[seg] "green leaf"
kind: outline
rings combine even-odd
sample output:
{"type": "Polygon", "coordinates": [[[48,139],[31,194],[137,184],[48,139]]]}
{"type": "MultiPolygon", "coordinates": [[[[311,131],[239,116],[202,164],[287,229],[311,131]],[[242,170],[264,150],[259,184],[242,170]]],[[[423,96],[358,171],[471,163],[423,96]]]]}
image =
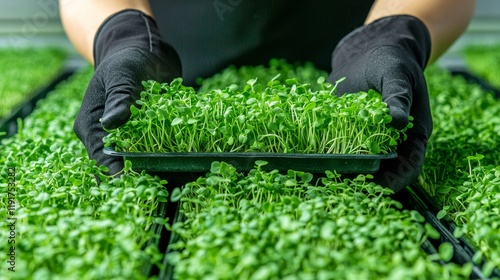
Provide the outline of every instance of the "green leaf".
{"type": "Polygon", "coordinates": [[[412,210],[411,212],[411,216],[412,220],[417,222],[421,223],[425,222],[425,218],[417,211],[416,210],[412,210]]]}
{"type": "Polygon", "coordinates": [[[447,215],[447,211],[443,209],[444,210],[440,210],[437,214],[436,217],[438,218],[436,219],[441,219],[445,217],[447,215]]]}
{"type": "Polygon", "coordinates": [[[248,85],[252,86],[257,82],[257,78],[253,79],[249,79],[247,82],[248,85]]]}
{"type": "Polygon", "coordinates": [[[173,189],[171,194],[170,198],[172,202],[178,202],[182,195],[180,188],[177,187],[173,189]]]}
{"type": "Polygon", "coordinates": [[[458,227],[457,226],[454,230],[453,234],[455,238],[461,238],[464,234],[464,230],[462,228],[458,227]]]}
{"type": "Polygon", "coordinates": [[[391,138],[389,144],[389,146],[397,146],[398,143],[397,142],[394,138],[391,138]]]}
{"type": "Polygon", "coordinates": [[[157,118],[157,115],[155,111],[151,110],[147,110],[146,113],[146,114],[149,118],[153,119],[157,118]]]}
{"type": "Polygon", "coordinates": [[[243,134],[240,134],[238,137],[238,141],[243,144],[245,144],[246,143],[248,138],[247,139],[247,135],[243,134]]]}
{"type": "Polygon", "coordinates": [[[305,175],[301,176],[301,180],[305,183],[307,183],[311,182],[314,177],[313,176],[311,173],[305,173],[303,174],[305,175]]]}
{"type": "Polygon", "coordinates": [[[290,78],[288,79],[287,80],[286,78],[285,83],[290,86],[294,85],[297,85],[298,83],[298,82],[296,78],[290,78]]]}
{"type": "Polygon", "coordinates": [[[161,225],[166,225],[168,222],[168,218],[165,218],[158,217],[154,218],[154,223],[161,225]]]}
{"type": "Polygon", "coordinates": [[[132,168],[132,162],[128,160],[127,159],[124,163],[124,171],[127,172],[131,170],[132,168]]]}
{"type": "Polygon", "coordinates": [[[482,268],[482,273],[483,271],[484,276],[489,277],[490,277],[493,272],[493,270],[497,267],[498,263],[499,262],[490,261],[486,261],[482,268]]]}
{"type": "Polygon", "coordinates": [[[220,172],[220,168],[221,162],[217,161],[213,161],[211,164],[210,172],[214,174],[219,174],[220,172]]]}
{"type": "Polygon", "coordinates": [[[451,186],[446,185],[442,185],[437,188],[437,192],[441,194],[448,194],[451,190],[451,186]]]}
{"type": "Polygon", "coordinates": [[[297,181],[294,179],[289,179],[285,181],[284,184],[285,186],[290,187],[297,186],[297,181]]]}
{"type": "Polygon", "coordinates": [[[483,254],[480,250],[476,251],[472,258],[472,262],[476,264],[480,264],[482,262],[483,254]]]}
{"type": "Polygon", "coordinates": [[[316,107],[316,103],[314,102],[310,102],[305,106],[304,106],[303,110],[305,111],[309,111],[315,108],[316,107]]]}
{"type": "Polygon", "coordinates": [[[184,121],[183,120],[182,118],[174,118],[171,123],[171,126],[175,126],[180,124],[184,121]]]}
{"type": "Polygon", "coordinates": [[[454,249],[452,245],[448,242],[444,242],[439,246],[438,253],[440,257],[440,259],[446,262],[449,262],[452,258],[454,253],[454,249]]]}
{"type": "Polygon", "coordinates": [[[263,160],[259,160],[255,161],[256,166],[260,167],[264,166],[268,164],[268,162],[263,160]]]}
{"type": "Polygon", "coordinates": [[[246,102],[247,105],[251,105],[258,102],[258,101],[257,99],[252,97],[253,98],[249,98],[246,102]]]}
{"type": "Polygon", "coordinates": [[[368,146],[370,153],[375,154],[379,154],[381,151],[380,147],[378,143],[374,141],[370,141],[368,145],[368,146]]]}
{"type": "Polygon", "coordinates": [[[426,222],[424,226],[426,231],[426,232],[429,237],[433,239],[439,239],[441,235],[440,234],[431,224],[427,223],[426,222]]]}

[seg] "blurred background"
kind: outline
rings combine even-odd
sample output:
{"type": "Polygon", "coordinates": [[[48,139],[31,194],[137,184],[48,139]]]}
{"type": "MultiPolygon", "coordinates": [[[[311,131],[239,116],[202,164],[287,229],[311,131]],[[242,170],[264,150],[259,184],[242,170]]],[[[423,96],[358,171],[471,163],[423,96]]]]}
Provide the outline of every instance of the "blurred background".
{"type": "MultiPolygon", "coordinates": [[[[0,47],[8,46],[13,47],[44,46],[48,45],[62,47],[74,55],[76,52],[67,39],[65,35],[59,19],[58,4],[58,0],[2,0],[0,3],[0,47]]],[[[500,1],[496,0],[479,0],[474,18],[467,31],[451,48],[448,52],[446,59],[462,49],[465,45],[472,44],[487,44],[500,42],[500,1]]]]}

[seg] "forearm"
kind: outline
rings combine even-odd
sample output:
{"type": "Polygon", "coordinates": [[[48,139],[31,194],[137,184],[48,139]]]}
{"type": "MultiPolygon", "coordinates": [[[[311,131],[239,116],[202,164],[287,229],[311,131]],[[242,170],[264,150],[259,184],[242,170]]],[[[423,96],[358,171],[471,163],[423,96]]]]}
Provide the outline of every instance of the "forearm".
{"type": "Polygon", "coordinates": [[[475,8],[476,0],[376,0],[365,22],[367,24],[382,17],[401,14],[413,15],[423,21],[429,31],[431,39],[431,54],[428,63],[429,65],[438,58],[441,54],[445,52],[452,43],[464,32],[472,17],[475,8]]]}
{"type": "Polygon", "coordinates": [[[152,14],[148,0],[64,0],[60,0],[59,3],[61,18],[64,29],[69,39],[82,56],[86,58],[89,62],[93,63],[93,45],[96,32],[105,19],[111,15],[122,10],[129,9],[134,9],[139,10],[151,16],[152,14]]]}

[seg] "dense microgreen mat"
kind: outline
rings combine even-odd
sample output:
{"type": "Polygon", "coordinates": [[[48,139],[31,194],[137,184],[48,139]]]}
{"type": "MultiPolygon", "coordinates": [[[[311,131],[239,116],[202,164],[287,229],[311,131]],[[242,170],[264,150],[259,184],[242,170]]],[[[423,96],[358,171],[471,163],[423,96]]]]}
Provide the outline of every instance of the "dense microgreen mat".
{"type": "MultiPolygon", "coordinates": [[[[109,136],[105,138],[106,145],[114,147],[116,151],[135,152],[254,152],[299,153],[360,154],[379,154],[394,151],[407,129],[398,130],[389,125],[392,119],[389,110],[378,92],[372,91],[349,94],[339,97],[334,94],[336,85],[325,82],[325,77],[310,66],[296,71],[307,77],[319,77],[313,83],[303,82],[296,78],[281,79],[282,74],[278,72],[273,78],[274,71],[267,72],[258,66],[252,71],[248,66],[241,76],[246,77],[254,72],[255,78],[249,79],[243,86],[233,83],[224,88],[207,88],[198,93],[191,87],[184,86],[181,79],[176,79],[170,83],[160,83],[153,81],[144,82],[141,97],[131,108],[131,118],[124,126],[110,131],[109,136]],[[314,90],[312,84],[315,84],[318,90],[314,90]]],[[[222,81],[217,84],[215,77],[206,81],[211,87],[233,82],[240,73],[234,68],[228,68],[219,77],[222,81]]],[[[287,64],[281,61],[282,69],[287,64]]],[[[409,122],[408,129],[413,125],[409,122]]]]}
{"type": "Polygon", "coordinates": [[[0,49],[0,120],[8,116],[14,108],[20,105],[24,101],[32,97],[33,92],[43,86],[46,85],[59,74],[63,67],[65,56],[64,51],[50,48],[32,49],[9,49],[0,49]]]}
{"type": "Polygon", "coordinates": [[[448,243],[442,246],[438,254],[429,256],[419,246],[429,237],[438,238],[440,234],[423,221],[423,217],[416,211],[402,210],[400,203],[387,196],[393,192],[369,181],[371,177],[361,175],[353,179],[344,179],[332,172],[326,172],[324,177],[315,179],[308,173],[290,170],[287,174],[281,174],[276,171],[266,172],[261,169],[266,163],[261,161],[247,174],[237,173],[234,167],[223,162],[213,162],[210,174],[171,192],[172,199],[180,201],[181,220],[172,226],[173,233],[180,235],[180,240],[172,244],[173,251],[167,257],[174,270],[174,279],[464,279],[471,273],[471,266],[441,265],[433,261],[439,259],[450,260],[452,253],[448,243]]]}
{"type": "Polygon", "coordinates": [[[418,184],[426,190],[442,210],[438,213],[438,217],[449,219],[459,226],[457,236],[465,235],[473,244],[479,248],[476,259],[484,255],[488,261],[484,268],[485,275],[489,275],[493,267],[500,268],[500,211],[500,101],[495,99],[492,93],[483,91],[480,86],[467,83],[462,77],[453,77],[448,73],[433,67],[426,72],[431,102],[431,107],[434,123],[433,134],[429,142],[425,163],[418,184]]]}
{"type": "Polygon", "coordinates": [[[230,66],[211,77],[204,79],[199,79],[198,82],[200,86],[197,92],[207,92],[214,89],[223,89],[232,85],[236,85],[242,88],[246,86],[248,80],[255,79],[257,84],[263,84],[273,78],[281,83],[285,83],[287,79],[296,79],[301,82],[310,84],[313,90],[318,90],[322,88],[321,83],[317,83],[318,79],[323,80],[328,76],[327,72],[317,69],[313,64],[309,63],[299,64],[301,63],[292,64],[288,63],[284,60],[280,59],[271,59],[268,65],[246,66],[237,67],[233,66],[230,66]]]}
{"type": "Polygon", "coordinates": [[[495,87],[500,88],[500,45],[476,45],[468,47],[463,51],[467,66],[473,73],[479,76],[484,79],[495,87]]]}
{"type": "Polygon", "coordinates": [[[154,215],[158,202],[166,201],[167,193],[164,189],[165,182],[145,174],[139,174],[129,170],[129,163],[121,178],[112,179],[103,175],[104,167],[96,167],[94,161],[89,160],[85,149],[72,130],[72,124],[80,105],[83,94],[93,71],[89,69],[80,73],[63,84],[50,94],[25,121],[15,137],[2,140],[0,152],[0,217],[1,223],[0,246],[2,269],[0,279],[145,279],[141,269],[147,262],[159,263],[162,257],[154,245],[145,245],[154,235],[149,229],[154,221],[161,223],[165,222],[154,215]],[[15,246],[15,272],[6,270],[12,266],[7,262],[11,246],[15,246]],[[7,243],[11,234],[7,218],[16,218],[14,243],[7,243]],[[6,211],[14,200],[14,213],[6,211]],[[97,185],[96,176],[104,181],[97,185]],[[14,178],[8,181],[3,179],[14,178]]]}
{"type": "MultiPolygon", "coordinates": [[[[383,279],[466,279],[471,272],[471,263],[461,267],[452,264],[440,265],[436,260],[448,261],[453,253],[449,244],[443,243],[436,254],[426,255],[419,246],[428,238],[439,238],[437,232],[416,212],[401,209],[401,205],[389,197],[390,191],[374,184],[368,175],[345,179],[329,171],[321,179],[300,171],[290,171],[286,174],[262,170],[265,162],[257,162],[255,168],[247,174],[238,173],[228,164],[216,161],[207,175],[174,191],[171,197],[181,203],[181,222],[168,227],[181,238],[172,248],[176,251],[169,256],[169,264],[175,264],[175,275],[180,279],[329,279],[333,278],[354,279],[372,278],[383,279]]],[[[107,168],[94,166],[95,162],[88,159],[85,149],[71,130],[92,70],[87,69],[53,91],[21,125],[18,134],[0,143],[0,216],[2,230],[8,228],[8,218],[16,217],[15,245],[8,243],[10,231],[0,230],[0,262],[4,264],[0,279],[144,279],[142,267],[151,261],[161,267],[161,255],[153,244],[147,245],[155,233],[149,230],[153,223],[166,224],[155,213],[158,204],[167,200],[166,181],[146,174],[134,172],[128,162],[120,178],[111,178],[102,174],[107,168]],[[15,274],[7,270],[10,246],[15,246],[15,274]],[[12,200],[15,204],[15,214],[8,211],[12,200]]],[[[167,84],[146,81],[142,100],[132,109],[133,117],[142,116],[145,120],[137,131],[149,146],[160,146],[161,138],[150,132],[162,125],[170,129],[170,139],[190,141],[170,143],[168,147],[197,150],[201,130],[188,130],[204,122],[200,116],[217,118],[218,113],[225,126],[205,127],[207,134],[220,133],[220,141],[212,140],[213,150],[236,149],[246,142],[250,143],[248,150],[259,147],[276,151],[297,151],[298,146],[326,147],[321,137],[313,136],[328,119],[319,114],[329,103],[317,101],[322,93],[335,100],[342,100],[330,94],[336,86],[325,82],[325,73],[315,70],[312,65],[297,66],[273,59],[269,66],[229,68],[203,82],[197,91],[183,86],[180,79],[167,84]],[[268,120],[258,135],[267,129],[268,135],[262,139],[244,130],[227,130],[229,125],[253,124],[248,110],[242,120],[234,102],[244,100],[245,110],[262,109],[260,116],[292,95],[297,99],[287,105],[302,104],[293,119],[302,126],[302,138],[282,142],[274,134],[281,130],[292,135],[282,119],[268,120]],[[195,114],[196,101],[208,103],[218,99],[221,106],[227,99],[234,103],[232,107],[213,107],[195,114]],[[149,100],[163,100],[172,106],[150,108],[149,100]],[[314,104],[300,100],[301,94],[314,104]],[[264,138],[274,140],[264,144],[264,138]]],[[[440,208],[439,217],[457,223],[456,235],[465,237],[479,248],[474,260],[487,259],[483,271],[487,276],[494,267],[500,267],[500,193],[500,105],[491,94],[435,67],[426,71],[434,122],[434,130],[419,182],[440,208]]],[[[342,104],[351,103],[357,109],[376,104],[364,113],[339,110],[347,119],[362,118],[367,123],[361,131],[368,133],[369,125],[386,124],[390,121],[378,94],[371,92],[351,94],[342,104]]],[[[381,153],[405,136],[398,132],[385,141],[376,141],[381,153]]],[[[375,152],[378,147],[365,139],[357,152],[375,152]]],[[[126,141],[122,133],[117,139],[123,149],[140,141],[126,141]]],[[[340,123],[335,123],[337,129],[355,135],[340,123]]]]}

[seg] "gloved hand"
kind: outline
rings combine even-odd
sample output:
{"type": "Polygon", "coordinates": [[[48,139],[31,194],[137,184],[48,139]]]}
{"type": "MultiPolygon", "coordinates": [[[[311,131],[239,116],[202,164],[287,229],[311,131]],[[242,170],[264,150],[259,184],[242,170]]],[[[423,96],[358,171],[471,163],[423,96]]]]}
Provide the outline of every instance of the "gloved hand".
{"type": "Polygon", "coordinates": [[[103,130],[103,126],[107,129],[112,129],[123,125],[130,116],[130,106],[139,98],[142,87],[141,81],[151,79],[163,82],[168,82],[177,77],[181,76],[181,62],[175,50],[169,45],[162,42],[154,19],[137,10],[125,10],[111,16],[100,27],[95,37],[94,46],[94,52],[95,72],[87,88],[81,107],[74,124],[74,131],[84,144],[91,159],[95,159],[98,165],[107,165],[112,176],[123,168],[123,161],[118,158],[107,156],[102,152],[104,145],[102,139],[107,133],[103,130]]]}
{"type": "Polygon", "coordinates": [[[352,93],[374,89],[381,93],[383,99],[388,105],[393,120],[391,124],[398,129],[404,128],[408,123],[409,114],[414,117],[413,127],[407,131],[407,140],[397,146],[398,155],[396,159],[382,161],[380,170],[375,176],[377,183],[390,188],[396,192],[409,185],[418,177],[424,158],[428,139],[432,131],[432,124],[427,87],[423,72],[429,58],[431,47],[430,37],[427,27],[417,18],[407,15],[399,15],[379,19],[367,25],[357,28],[340,41],[333,53],[332,60],[332,72],[328,79],[331,83],[343,77],[347,79],[337,85],[337,94],[352,93]]]}

